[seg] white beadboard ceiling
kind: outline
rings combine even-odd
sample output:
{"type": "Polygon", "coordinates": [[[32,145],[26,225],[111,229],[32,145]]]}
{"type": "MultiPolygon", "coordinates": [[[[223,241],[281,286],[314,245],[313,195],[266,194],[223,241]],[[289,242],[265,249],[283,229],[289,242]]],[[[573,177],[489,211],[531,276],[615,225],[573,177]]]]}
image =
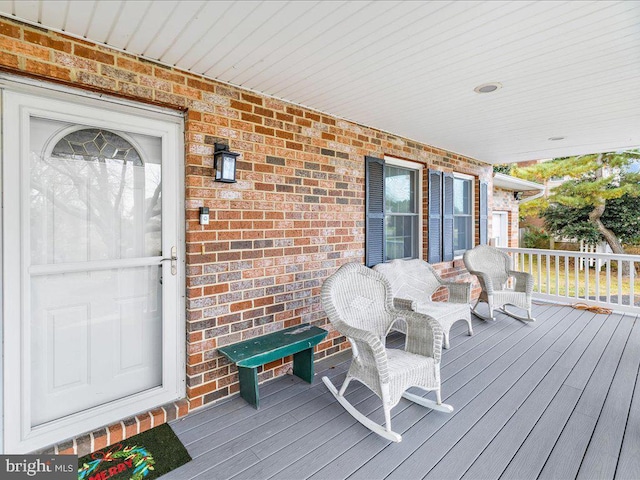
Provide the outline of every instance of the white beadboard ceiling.
{"type": "Polygon", "coordinates": [[[133,54],[319,110],[340,117],[492,163],[511,162],[640,146],[640,1],[308,1],[172,1],[168,0],[106,1],[0,1],[0,14],[118,48],[133,54]],[[473,88],[486,82],[500,82],[504,87],[491,94],[476,94],[473,88]],[[549,137],[565,137],[551,142],[549,137]]]}

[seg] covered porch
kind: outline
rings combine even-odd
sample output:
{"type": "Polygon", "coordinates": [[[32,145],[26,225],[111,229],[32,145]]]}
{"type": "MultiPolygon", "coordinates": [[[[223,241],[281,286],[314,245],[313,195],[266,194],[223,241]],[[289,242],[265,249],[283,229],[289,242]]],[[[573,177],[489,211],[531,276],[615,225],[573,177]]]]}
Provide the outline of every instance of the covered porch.
{"type": "MultiPolygon", "coordinates": [[[[261,386],[262,409],[256,411],[238,396],[170,423],[194,459],[163,479],[259,479],[274,478],[284,479],[471,478],[575,478],[624,479],[637,478],[640,468],[640,396],[637,387],[640,358],[640,327],[637,314],[600,314],[537,301],[534,307],[536,323],[524,324],[499,313],[496,322],[483,322],[474,317],[474,336],[467,336],[463,321],[452,328],[451,348],[442,352],[443,400],[456,408],[451,415],[428,410],[404,400],[392,411],[394,426],[404,439],[395,445],[370,432],[343,410],[319,379],[326,374],[340,384],[348,367],[351,353],[345,352],[318,362],[313,387],[292,376],[281,377],[261,386]]],[[[349,400],[376,421],[383,422],[380,399],[356,382],[347,390],[349,400]]],[[[404,338],[400,333],[388,338],[391,345],[401,347],[404,338]]]]}
{"type": "MultiPolygon", "coordinates": [[[[640,352],[634,277],[626,298],[610,261],[590,285],[587,274],[570,270],[582,261],[520,252],[536,276],[538,296],[561,293],[573,303],[582,293],[568,281],[585,277],[584,302],[612,304],[618,313],[602,315],[551,304],[535,305],[536,323],[525,325],[502,315],[493,323],[474,319],[475,336],[468,337],[462,324],[452,330],[451,349],[443,351],[443,399],[456,409],[450,416],[403,402],[392,413],[403,443],[393,445],[370,433],[342,409],[318,379],[327,374],[340,384],[349,363],[348,343],[328,322],[319,298],[322,282],[343,264],[364,261],[374,245],[404,249],[378,261],[404,257],[428,259],[448,281],[473,281],[459,259],[465,250],[496,237],[492,214],[503,209],[490,195],[497,186],[492,165],[630,147],[640,144],[637,44],[639,2],[217,2],[193,1],[53,2],[0,1],[0,86],[3,127],[2,191],[5,208],[2,220],[3,278],[18,279],[3,284],[0,449],[4,453],[88,454],[169,421],[195,459],[164,478],[513,478],[640,477],[637,381],[640,352]],[[56,254],[63,226],[52,200],[44,209],[48,186],[41,187],[42,203],[28,201],[41,176],[30,159],[50,160],[62,134],[112,132],[139,148],[153,184],[130,183],[138,217],[130,219],[104,200],[123,196],[127,164],[113,152],[112,191],[84,188],[98,177],[85,173],[49,183],[69,185],[73,201],[83,205],[64,251],[56,254]],[[238,371],[218,352],[221,347],[307,322],[330,331],[315,353],[317,378],[311,386],[286,373],[291,362],[271,362],[260,372],[262,407],[257,412],[238,397],[238,371]],[[85,274],[145,267],[147,291],[134,292],[135,278],[100,279],[89,295],[57,295],[41,278],[78,272],[78,285],[86,288],[85,274]],[[81,228],[98,245],[115,230],[103,225],[100,238],[92,228],[86,206],[100,204],[80,196],[89,190],[97,193],[119,229],[108,255],[99,256],[74,233],[81,228]],[[94,374],[96,364],[110,372],[123,365],[133,381],[106,401],[89,389],[112,392],[113,378],[94,374]],[[92,332],[92,297],[114,308],[107,336],[92,332]],[[218,181],[220,144],[239,159],[231,182],[218,181]],[[55,372],[77,404],[49,398],[31,386],[52,385],[55,372]],[[48,293],[49,303],[30,302],[23,292],[48,293]],[[146,231],[156,234],[147,251],[141,248],[146,231]],[[102,357],[94,344],[118,345],[102,357]],[[408,200],[384,185],[398,183],[408,200]],[[463,201],[452,215],[454,190],[463,201]],[[378,178],[371,179],[367,167],[380,166],[378,178]],[[375,217],[380,228],[372,232],[367,222],[375,217]],[[88,393],[75,394],[76,384],[86,386],[88,393]],[[395,207],[369,211],[373,203],[395,207]],[[156,340],[143,348],[137,338],[156,340]]],[[[377,422],[383,420],[379,399],[356,383],[348,391],[349,400],[377,422]]],[[[75,144],[80,166],[104,164],[106,156],[89,153],[93,140],[75,144]]],[[[404,340],[399,334],[388,341],[399,348],[404,340]]]]}

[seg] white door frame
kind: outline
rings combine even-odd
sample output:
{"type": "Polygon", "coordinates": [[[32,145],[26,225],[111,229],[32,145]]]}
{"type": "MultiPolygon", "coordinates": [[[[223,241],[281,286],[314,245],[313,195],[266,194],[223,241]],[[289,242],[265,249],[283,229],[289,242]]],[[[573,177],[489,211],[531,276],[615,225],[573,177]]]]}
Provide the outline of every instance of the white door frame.
{"type": "MultiPolygon", "coordinates": [[[[495,245],[501,247],[509,247],[509,212],[496,210],[492,212],[492,230],[494,232],[499,231],[500,237],[504,236],[505,242],[506,240],[506,245],[495,245]],[[495,217],[499,217],[501,219],[496,226],[494,224],[493,219],[495,219],[495,217]],[[503,230],[502,220],[505,221],[503,230]]],[[[495,234],[493,238],[496,238],[495,234]]]]}
{"type": "MultiPolygon", "coordinates": [[[[184,137],[183,116],[175,114],[171,115],[71,94],[16,85],[2,91],[3,130],[2,169],[2,190],[3,208],[2,229],[3,355],[2,375],[3,449],[4,453],[23,453],[33,451],[153,408],[185,396],[185,271],[184,200],[184,137]],[[64,121],[84,123],[98,127],[113,127],[114,121],[120,130],[162,137],[162,159],[175,158],[174,171],[163,174],[163,199],[175,198],[175,202],[163,202],[163,217],[174,219],[177,231],[178,271],[175,292],[163,291],[163,314],[165,319],[176,319],[163,323],[163,363],[162,386],[129,397],[32,428],[26,406],[30,405],[30,383],[24,348],[28,334],[21,319],[26,290],[25,283],[17,280],[25,270],[23,263],[24,251],[29,245],[21,245],[20,239],[25,227],[26,206],[15,202],[20,194],[20,179],[26,169],[14,158],[28,158],[28,152],[20,151],[19,146],[28,147],[27,132],[24,128],[31,114],[64,121]],[[99,118],[95,117],[99,108],[99,118]]],[[[169,262],[163,262],[163,277],[171,275],[169,262]]],[[[163,248],[168,245],[163,239],[163,248]]]]}

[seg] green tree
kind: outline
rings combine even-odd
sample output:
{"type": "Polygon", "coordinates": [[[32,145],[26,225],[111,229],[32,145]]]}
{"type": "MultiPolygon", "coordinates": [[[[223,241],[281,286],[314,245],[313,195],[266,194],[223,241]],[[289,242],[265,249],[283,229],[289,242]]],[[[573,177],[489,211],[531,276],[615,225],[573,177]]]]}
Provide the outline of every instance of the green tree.
{"type": "Polygon", "coordinates": [[[627,241],[640,238],[640,221],[637,214],[640,203],[640,175],[631,171],[630,167],[636,162],[640,162],[640,150],[629,150],[621,152],[613,152],[558,158],[527,167],[514,169],[513,174],[522,178],[542,182],[555,178],[566,179],[561,184],[550,191],[547,197],[527,206],[528,213],[544,217],[546,226],[552,233],[584,240],[593,243],[603,239],[608,243],[614,253],[621,254],[625,253],[620,239],[627,241]]]}
{"type": "MultiPolygon", "coordinates": [[[[589,221],[590,207],[575,208],[557,204],[552,204],[542,212],[547,230],[558,236],[579,239],[591,244],[599,243],[603,238],[594,224],[589,221]]],[[[605,227],[613,231],[622,243],[637,245],[640,241],[640,198],[627,195],[607,201],[607,207],[601,219],[605,227]]]]}
{"type": "Polygon", "coordinates": [[[510,175],[513,168],[513,164],[495,164],[493,167],[493,172],[496,173],[500,173],[508,175],[510,175]]]}

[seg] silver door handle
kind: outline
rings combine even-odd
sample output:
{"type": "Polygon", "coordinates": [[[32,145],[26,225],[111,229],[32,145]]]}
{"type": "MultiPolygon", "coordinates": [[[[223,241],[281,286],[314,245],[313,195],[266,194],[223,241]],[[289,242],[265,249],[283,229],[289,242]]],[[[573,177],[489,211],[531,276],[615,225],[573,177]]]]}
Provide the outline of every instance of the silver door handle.
{"type": "Polygon", "coordinates": [[[174,245],[171,249],[171,257],[169,258],[163,258],[159,261],[162,262],[167,261],[171,261],[171,274],[176,276],[177,272],[177,249],[174,245]]]}

